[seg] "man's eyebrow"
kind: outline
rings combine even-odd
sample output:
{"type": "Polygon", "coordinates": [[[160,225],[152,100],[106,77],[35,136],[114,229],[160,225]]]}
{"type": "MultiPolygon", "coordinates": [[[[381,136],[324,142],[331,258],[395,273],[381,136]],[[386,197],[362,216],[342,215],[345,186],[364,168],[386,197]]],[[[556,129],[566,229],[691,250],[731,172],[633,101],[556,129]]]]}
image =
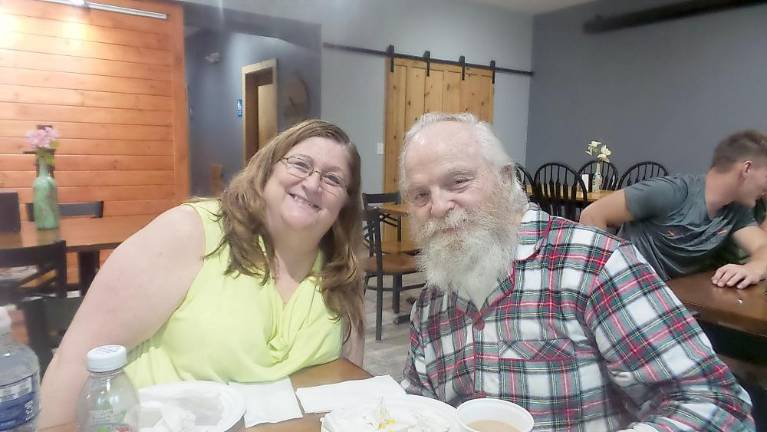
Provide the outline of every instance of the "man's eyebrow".
{"type": "Polygon", "coordinates": [[[467,168],[453,168],[447,172],[445,176],[447,177],[451,177],[465,175],[472,176],[476,175],[477,171],[475,169],[467,168]]]}

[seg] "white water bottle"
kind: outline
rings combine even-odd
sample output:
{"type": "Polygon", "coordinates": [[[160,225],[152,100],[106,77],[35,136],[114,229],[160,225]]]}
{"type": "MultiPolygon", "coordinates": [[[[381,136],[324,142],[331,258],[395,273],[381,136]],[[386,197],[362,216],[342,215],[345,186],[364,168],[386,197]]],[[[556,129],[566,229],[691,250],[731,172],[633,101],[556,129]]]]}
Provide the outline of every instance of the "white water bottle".
{"type": "Polygon", "coordinates": [[[35,432],[37,417],[39,410],[39,362],[36,355],[30,348],[15,341],[10,334],[11,320],[5,307],[0,306],[0,431],[23,432],[35,432]]]}
{"type": "Polygon", "coordinates": [[[135,389],[123,370],[127,362],[127,352],[124,346],[116,345],[107,345],[92,349],[87,355],[87,366],[90,374],[81,392],[78,409],[77,418],[79,432],[137,432],[139,423],[138,415],[139,411],[139,400],[135,389]]]}

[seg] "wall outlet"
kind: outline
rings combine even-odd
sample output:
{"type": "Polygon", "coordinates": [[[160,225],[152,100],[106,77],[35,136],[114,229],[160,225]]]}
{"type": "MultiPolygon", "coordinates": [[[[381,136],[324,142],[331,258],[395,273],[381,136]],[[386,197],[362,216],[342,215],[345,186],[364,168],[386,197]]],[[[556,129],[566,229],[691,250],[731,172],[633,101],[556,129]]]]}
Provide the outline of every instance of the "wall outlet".
{"type": "Polygon", "coordinates": [[[377,154],[379,155],[383,155],[384,153],[384,143],[380,142],[378,143],[377,144],[377,154]]]}

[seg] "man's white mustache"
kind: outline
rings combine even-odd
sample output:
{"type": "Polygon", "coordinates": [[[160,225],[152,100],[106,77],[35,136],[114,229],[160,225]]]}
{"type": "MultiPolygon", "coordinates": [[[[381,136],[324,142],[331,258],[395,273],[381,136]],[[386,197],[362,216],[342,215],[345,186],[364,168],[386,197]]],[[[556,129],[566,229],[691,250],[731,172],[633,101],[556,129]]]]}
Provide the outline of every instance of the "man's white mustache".
{"type": "Polygon", "coordinates": [[[430,220],[422,224],[417,230],[416,235],[417,240],[426,241],[432,238],[441,231],[452,229],[462,228],[470,221],[467,212],[463,209],[456,209],[449,212],[444,218],[437,220],[430,220]]]}

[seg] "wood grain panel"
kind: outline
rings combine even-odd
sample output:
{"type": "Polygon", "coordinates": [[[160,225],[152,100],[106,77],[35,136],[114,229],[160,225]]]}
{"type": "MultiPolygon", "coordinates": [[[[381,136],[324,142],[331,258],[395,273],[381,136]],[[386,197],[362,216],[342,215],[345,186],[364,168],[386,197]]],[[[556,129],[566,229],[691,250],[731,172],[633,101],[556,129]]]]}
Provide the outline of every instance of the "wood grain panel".
{"type": "MultiPolygon", "coordinates": [[[[56,122],[55,126],[61,136],[72,138],[110,139],[127,140],[171,140],[171,128],[166,126],[121,125],[109,124],[99,124],[56,122]]],[[[0,120],[0,137],[20,137],[25,136],[26,132],[35,128],[39,122],[31,121],[0,120]]]]}
{"type": "Polygon", "coordinates": [[[171,46],[169,37],[164,34],[151,33],[96,26],[83,23],[61,21],[57,20],[22,16],[17,16],[13,20],[7,20],[7,31],[13,31],[18,33],[58,37],[64,36],[68,39],[79,40],[162,50],[169,50],[171,46]]]}
{"type": "Polygon", "coordinates": [[[169,51],[109,44],[57,37],[46,36],[9,32],[5,32],[0,41],[0,48],[22,51],[55,54],[60,54],[78,57],[102,59],[147,64],[169,65],[173,62],[169,51]]]}
{"type": "Polygon", "coordinates": [[[105,203],[104,212],[104,217],[127,215],[150,214],[159,214],[179,204],[176,200],[132,200],[128,201],[110,201],[105,203]]]}
{"type": "MultiPolygon", "coordinates": [[[[9,14],[42,18],[70,22],[83,23],[97,26],[139,31],[149,33],[170,34],[171,29],[160,21],[156,19],[88,9],[76,7],[29,0],[0,0],[0,9],[9,14]]],[[[140,9],[161,11],[162,7],[158,7],[159,3],[147,2],[135,7],[140,9]]],[[[117,1],[110,1],[111,4],[121,4],[117,1]]]]}
{"type": "Polygon", "coordinates": [[[489,123],[493,123],[493,98],[492,96],[493,86],[491,77],[478,75],[474,75],[475,79],[477,82],[477,90],[479,105],[479,112],[478,112],[480,119],[489,123]]]}
{"type": "Polygon", "coordinates": [[[424,97],[425,101],[424,106],[424,112],[428,112],[443,111],[443,87],[444,71],[436,70],[431,70],[429,75],[426,78],[426,83],[424,97]]]}
{"type": "Polygon", "coordinates": [[[167,81],[163,81],[90,75],[71,73],[15,69],[0,67],[0,84],[72,89],[92,90],[122,93],[170,96],[171,92],[167,81]]]}
{"type": "Polygon", "coordinates": [[[470,74],[466,74],[464,79],[460,84],[460,111],[469,112],[478,114],[479,108],[478,100],[479,98],[476,77],[470,74]]]}
{"type": "MultiPolygon", "coordinates": [[[[133,200],[140,197],[147,200],[169,200],[174,199],[175,191],[174,186],[162,186],[151,185],[147,186],[98,186],[76,187],[58,187],[58,197],[60,202],[98,201],[98,200],[109,201],[121,200],[122,201],[133,200]]],[[[31,202],[33,198],[33,193],[31,188],[17,188],[15,189],[19,194],[20,202],[31,202]]]]}
{"type": "MultiPolygon", "coordinates": [[[[62,171],[90,171],[113,170],[172,170],[173,166],[171,156],[129,156],[107,155],[56,155],[55,161],[56,165],[56,176],[62,171]]],[[[22,171],[27,170],[34,166],[34,156],[25,154],[11,154],[0,157],[0,170],[22,171]]]]}
{"type": "Polygon", "coordinates": [[[169,80],[172,72],[169,66],[145,64],[77,57],[63,55],[16,51],[0,49],[0,66],[27,69],[47,71],[79,73],[93,75],[102,75],[115,77],[136,78],[155,80],[169,80]]]}
{"type": "Polygon", "coordinates": [[[164,96],[137,95],[131,94],[52,88],[32,87],[8,85],[0,85],[0,102],[11,102],[28,103],[41,105],[46,104],[109,108],[123,108],[154,111],[171,111],[172,98],[164,96]]]}
{"type": "Polygon", "coordinates": [[[171,111],[172,98],[168,97],[92,91],[7,85],[0,85],[0,102],[17,102],[21,103],[63,105],[109,108],[122,108],[155,111],[171,111]]]}
{"type": "MultiPolygon", "coordinates": [[[[158,171],[72,171],[60,170],[56,175],[56,182],[58,187],[85,186],[95,185],[104,186],[149,185],[173,185],[173,174],[172,170],[158,171]]],[[[35,177],[35,171],[0,171],[0,188],[25,188],[31,185],[35,177]]]]}
{"type": "Polygon", "coordinates": [[[407,72],[406,97],[405,114],[405,130],[407,130],[423,115],[425,100],[424,96],[425,88],[425,68],[413,67],[408,67],[407,72]]]}
{"type": "MultiPolygon", "coordinates": [[[[56,152],[57,157],[63,155],[144,155],[149,156],[168,155],[172,154],[172,150],[171,143],[167,141],[143,141],[135,140],[131,141],[117,140],[72,139],[61,139],[59,147],[56,152]]],[[[28,149],[29,147],[24,138],[15,137],[13,138],[0,138],[0,154],[18,154],[28,149]]]]}
{"type": "Polygon", "coordinates": [[[461,112],[461,76],[460,72],[446,71],[444,77],[443,100],[443,108],[444,112],[452,113],[461,112]]]}
{"type": "MultiPolygon", "coordinates": [[[[173,51],[176,53],[172,76],[172,93],[174,105],[173,133],[174,149],[174,170],[176,182],[176,199],[181,200],[189,196],[190,190],[188,131],[188,117],[187,88],[185,79],[184,30],[183,8],[176,4],[173,8],[173,13],[169,13],[169,23],[171,39],[173,46],[173,51]]],[[[132,4],[133,0],[117,0],[123,4],[132,4]]]]}
{"type": "Polygon", "coordinates": [[[77,107],[73,106],[26,104],[0,102],[0,119],[7,119],[30,120],[42,123],[57,123],[62,121],[75,122],[81,122],[86,119],[88,123],[115,123],[125,125],[171,125],[171,113],[164,111],[155,111],[103,108],[77,107]]]}
{"type": "Polygon", "coordinates": [[[396,64],[394,72],[390,72],[388,62],[386,62],[386,84],[387,88],[386,97],[385,134],[384,179],[384,191],[389,192],[398,190],[399,172],[398,165],[399,151],[405,132],[405,113],[403,108],[406,102],[406,87],[407,81],[406,68],[396,64]]]}

